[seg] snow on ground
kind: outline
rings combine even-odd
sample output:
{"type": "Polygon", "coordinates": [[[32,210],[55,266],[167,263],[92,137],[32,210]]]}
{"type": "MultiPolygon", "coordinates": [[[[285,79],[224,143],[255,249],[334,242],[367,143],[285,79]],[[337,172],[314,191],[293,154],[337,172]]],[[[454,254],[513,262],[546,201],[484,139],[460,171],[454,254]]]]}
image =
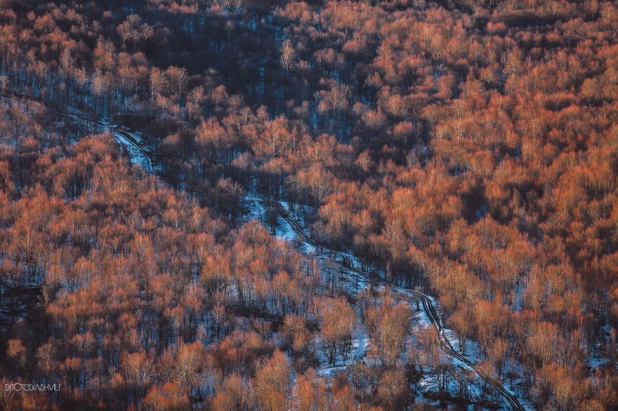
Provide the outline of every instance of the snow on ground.
{"type": "MultiPolygon", "coordinates": [[[[297,234],[289,223],[278,214],[274,237],[293,243],[297,242],[301,243],[299,249],[303,255],[317,259],[323,270],[337,270],[338,284],[343,287],[361,289],[365,287],[367,282],[352,271],[338,264],[333,268],[332,263],[332,258],[324,256],[324,253],[318,253],[316,247],[304,241],[302,237],[297,234]]],[[[326,355],[320,348],[320,340],[316,337],[317,355],[321,365],[317,372],[322,375],[331,375],[346,368],[350,365],[365,358],[369,341],[369,335],[365,325],[360,320],[360,312],[358,307],[354,307],[357,314],[357,322],[352,342],[352,351],[345,362],[339,355],[334,365],[329,365],[326,355]]],[[[257,219],[263,222],[266,212],[266,208],[262,199],[254,193],[249,193],[244,199],[248,210],[247,219],[257,219]]],[[[286,211],[290,211],[290,203],[280,202],[286,211]]],[[[298,222],[305,228],[303,222],[298,222]]]]}
{"type": "MultiPolygon", "coordinates": [[[[90,114],[71,106],[66,106],[67,114],[58,114],[75,122],[86,122],[93,127],[93,132],[98,133],[110,132],[118,143],[127,151],[131,163],[138,164],[147,172],[154,175],[159,174],[162,170],[160,165],[156,164],[152,155],[144,143],[143,137],[140,133],[130,129],[112,124],[107,119],[101,120],[92,120],[90,114]]],[[[10,103],[23,104],[14,98],[0,94],[0,99],[10,103]]]]}
{"type": "MultiPolygon", "coordinates": [[[[366,287],[368,283],[365,277],[343,266],[343,262],[357,269],[361,268],[361,261],[352,254],[338,252],[331,250],[325,250],[330,257],[325,257],[317,252],[316,248],[302,239],[285,219],[278,214],[275,230],[275,237],[290,242],[297,242],[301,244],[300,250],[303,254],[317,258],[321,265],[325,265],[327,261],[336,260],[340,265],[337,284],[352,294],[366,287]]],[[[138,164],[147,172],[151,174],[158,174],[161,170],[160,166],[153,161],[153,155],[148,149],[141,134],[125,127],[113,125],[107,120],[97,121],[90,121],[88,114],[69,106],[69,114],[65,116],[77,121],[86,121],[93,125],[98,133],[109,131],[120,145],[126,150],[132,163],[138,164]]],[[[323,365],[319,370],[320,374],[329,375],[363,359],[366,355],[369,342],[369,336],[366,328],[358,316],[353,342],[352,351],[346,361],[332,366],[328,365],[324,353],[320,350],[320,360],[323,365]]],[[[248,218],[264,221],[265,209],[262,201],[255,194],[246,196],[246,200],[249,210],[248,218]]],[[[418,384],[421,392],[435,391],[439,386],[435,375],[429,374],[422,378],[418,384]]],[[[444,335],[455,351],[460,351],[459,341],[456,335],[452,330],[444,329],[444,335]]],[[[424,311],[420,310],[415,313],[414,320],[422,327],[431,326],[431,322],[424,311]]],[[[478,347],[469,341],[466,358],[475,363],[478,359],[478,347]]],[[[470,366],[453,357],[447,357],[455,369],[470,370],[470,366]]],[[[456,378],[452,378],[446,387],[448,392],[455,392],[461,387],[456,378]]],[[[281,206],[293,216],[297,214],[293,210],[303,206],[293,205],[286,202],[280,202],[281,206]]],[[[591,368],[601,367],[606,360],[592,357],[590,361],[591,368]]],[[[410,291],[397,287],[393,289],[414,299],[414,295],[410,291]]],[[[481,378],[476,377],[471,385],[471,390],[480,392],[480,388],[475,382],[481,378]]],[[[435,297],[426,296],[436,307],[435,297]]],[[[517,387],[511,385],[510,389],[515,391],[520,399],[517,387]]],[[[300,225],[307,229],[302,220],[298,220],[300,225]]],[[[12,100],[8,98],[0,96],[4,100],[12,100]]],[[[232,295],[235,290],[228,290],[232,295]]],[[[527,409],[530,404],[524,404],[527,409]]],[[[343,360],[338,358],[339,363],[343,360]]]]}
{"type": "Polygon", "coordinates": [[[277,216],[277,225],[275,237],[281,239],[283,239],[289,242],[293,242],[300,239],[297,234],[287,222],[281,216],[277,216]]]}
{"type": "MultiPolygon", "coordinates": [[[[357,315],[357,322],[354,335],[352,339],[352,350],[346,361],[343,361],[339,355],[334,365],[329,365],[325,353],[320,349],[318,349],[318,356],[321,366],[317,371],[319,375],[326,375],[330,376],[339,371],[345,370],[349,366],[359,361],[362,361],[366,356],[370,338],[366,327],[360,320],[360,314],[358,307],[354,307],[357,315]]],[[[316,338],[316,346],[320,348],[320,343],[319,338],[316,338]]]]}
{"type": "Polygon", "coordinates": [[[244,197],[244,203],[248,210],[246,217],[247,221],[254,221],[252,220],[264,221],[266,211],[264,206],[261,202],[261,199],[257,197],[253,194],[249,194],[244,197]]]}
{"type": "MultiPolygon", "coordinates": [[[[611,361],[607,358],[602,356],[602,352],[601,343],[597,343],[593,348],[592,352],[588,358],[588,366],[591,370],[595,370],[609,365],[611,361]]],[[[612,339],[612,327],[608,324],[606,324],[602,327],[601,332],[608,344],[611,344],[612,339]]],[[[613,365],[618,368],[618,361],[613,365]]]]}
{"type": "Polygon", "coordinates": [[[151,166],[149,161],[140,149],[137,148],[135,144],[128,139],[124,135],[114,132],[113,133],[114,137],[127,151],[129,155],[131,163],[139,164],[143,168],[147,171],[151,172],[150,168],[151,166]]]}
{"type": "Polygon", "coordinates": [[[111,124],[107,119],[95,122],[99,132],[110,132],[118,143],[127,151],[131,163],[138,164],[149,174],[156,175],[160,174],[162,170],[160,165],[155,162],[152,155],[144,142],[142,134],[134,130],[124,127],[111,124]]]}
{"type": "Polygon", "coordinates": [[[414,324],[415,323],[425,327],[431,327],[432,325],[424,310],[420,309],[421,310],[415,310],[412,320],[414,324]]]}
{"type": "MultiPolygon", "coordinates": [[[[277,221],[274,236],[285,241],[300,244],[299,249],[303,254],[317,259],[321,267],[332,270],[332,260],[338,262],[335,275],[339,287],[352,295],[368,286],[368,281],[366,277],[344,266],[344,263],[356,269],[360,269],[362,265],[359,259],[352,254],[326,250],[321,253],[312,245],[305,241],[281,215],[277,215],[277,221]]],[[[102,128],[112,129],[112,133],[118,142],[126,149],[130,156],[131,162],[139,164],[149,173],[156,174],[158,170],[154,167],[150,155],[143,147],[143,139],[139,134],[124,128],[110,127],[110,123],[96,122],[102,128]]],[[[329,366],[323,352],[319,349],[320,362],[324,365],[317,371],[324,375],[331,375],[364,358],[366,354],[369,337],[365,326],[359,319],[353,339],[353,351],[345,362],[329,366]]],[[[250,192],[245,198],[245,203],[249,211],[247,215],[248,220],[258,219],[265,222],[266,210],[263,200],[254,192],[250,192]]],[[[433,379],[438,378],[429,374],[419,381],[420,392],[434,392],[439,387],[433,379]]],[[[456,333],[449,329],[444,329],[444,335],[450,344],[456,351],[460,351],[459,342],[456,333]]],[[[478,359],[478,346],[469,341],[466,358],[475,364],[478,359]]],[[[415,313],[415,320],[422,326],[432,326],[431,322],[424,310],[420,310],[415,313]]],[[[453,357],[447,357],[455,370],[472,371],[470,366],[453,357]]],[[[483,382],[476,374],[474,380],[469,382],[471,391],[480,393],[483,382]]],[[[280,202],[281,206],[293,217],[297,214],[293,211],[302,206],[293,205],[286,202],[280,202]]],[[[462,388],[454,377],[446,388],[449,393],[455,393],[462,388]]],[[[411,291],[394,286],[393,290],[405,295],[414,301],[415,295],[411,291]]],[[[429,296],[424,296],[436,307],[436,298],[429,296]]],[[[299,224],[308,231],[301,218],[299,224]]],[[[522,394],[516,394],[520,399],[522,394]]]]}

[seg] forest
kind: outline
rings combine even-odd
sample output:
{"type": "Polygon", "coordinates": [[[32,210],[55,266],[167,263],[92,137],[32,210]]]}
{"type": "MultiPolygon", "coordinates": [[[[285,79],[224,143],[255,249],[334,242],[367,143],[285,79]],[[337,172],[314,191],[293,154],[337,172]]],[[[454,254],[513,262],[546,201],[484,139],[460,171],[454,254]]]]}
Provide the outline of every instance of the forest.
{"type": "Polygon", "coordinates": [[[0,0],[0,410],[234,410],[369,411],[453,409],[618,411],[618,3],[604,0],[102,0],[0,0]],[[59,390],[9,390],[10,384],[57,385],[59,390]]]}

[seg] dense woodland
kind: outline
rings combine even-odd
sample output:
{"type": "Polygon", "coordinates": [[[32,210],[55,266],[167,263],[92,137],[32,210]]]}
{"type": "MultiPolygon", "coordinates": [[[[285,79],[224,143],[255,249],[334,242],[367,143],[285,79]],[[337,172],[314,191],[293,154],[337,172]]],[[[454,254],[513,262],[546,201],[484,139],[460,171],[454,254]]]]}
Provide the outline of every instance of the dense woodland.
{"type": "MultiPolygon", "coordinates": [[[[432,329],[418,333],[409,324],[418,306],[384,287],[370,286],[357,294],[339,286],[330,269],[285,240],[274,238],[277,200],[289,203],[320,247],[354,254],[372,279],[436,296],[447,326],[457,334],[463,354],[471,344],[478,349],[478,361],[489,374],[516,385],[520,398],[538,410],[610,410],[618,408],[618,4],[609,1],[377,0],[372,1],[144,0],[69,1],[3,0],[0,6],[0,307],[10,307],[26,293],[35,301],[22,321],[1,317],[0,382],[63,383],[61,392],[0,393],[1,409],[278,410],[426,409],[463,406],[470,396],[430,403],[421,400],[413,385],[426,373],[451,374],[432,329]],[[130,163],[125,149],[94,126],[104,121],[139,130],[156,168],[155,176],[130,163]],[[361,325],[367,328],[372,348],[365,359],[326,375],[319,367],[346,363],[352,348],[352,334],[361,325]],[[268,219],[248,221],[247,194],[267,199],[268,219]]],[[[500,407],[489,391],[480,407],[500,407]]]]}

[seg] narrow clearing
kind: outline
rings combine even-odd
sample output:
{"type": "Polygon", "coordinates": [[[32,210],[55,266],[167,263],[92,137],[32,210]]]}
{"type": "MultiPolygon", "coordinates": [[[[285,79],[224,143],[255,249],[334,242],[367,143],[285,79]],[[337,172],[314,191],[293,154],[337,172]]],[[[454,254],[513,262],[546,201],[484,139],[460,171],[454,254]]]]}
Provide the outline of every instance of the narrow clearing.
{"type": "MultiPolygon", "coordinates": [[[[449,356],[459,361],[467,366],[471,369],[482,379],[494,388],[502,398],[505,406],[513,410],[525,410],[518,398],[505,388],[499,380],[490,375],[464,356],[455,350],[447,337],[442,321],[434,304],[431,298],[425,294],[413,290],[409,290],[394,286],[383,280],[380,280],[380,285],[388,285],[393,292],[404,296],[411,301],[415,301],[420,300],[424,311],[437,332],[442,350],[449,356]]],[[[314,247],[317,247],[311,237],[297,220],[293,218],[285,207],[278,203],[278,210],[280,215],[284,219],[303,241],[314,247]]],[[[365,280],[369,281],[369,277],[366,272],[356,267],[353,260],[350,256],[340,252],[334,251],[335,260],[340,259],[340,263],[346,268],[354,272],[365,280]]]]}
{"type": "MultiPolygon", "coordinates": [[[[509,409],[522,411],[526,409],[520,402],[517,397],[504,387],[500,381],[483,370],[477,365],[455,350],[447,337],[442,321],[434,304],[431,297],[417,291],[394,286],[386,281],[380,279],[378,284],[388,286],[395,293],[403,296],[410,301],[420,301],[426,315],[438,334],[441,348],[446,355],[457,360],[474,371],[479,377],[493,387],[503,400],[504,405],[509,409]]],[[[58,114],[79,121],[84,121],[96,125],[97,132],[109,131],[120,145],[128,152],[131,162],[139,164],[147,173],[161,176],[161,170],[154,159],[154,153],[145,147],[141,136],[126,127],[115,125],[105,121],[88,119],[75,109],[75,114],[58,114]]],[[[290,215],[289,211],[278,201],[277,208],[280,216],[284,219],[303,242],[313,247],[317,246],[310,235],[298,221],[290,215]]],[[[331,250],[335,261],[355,273],[365,281],[369,281],[369,275],[356,265],[353,258],[348,254],[331,250]]],[[[19,102],[7,96],[0,96],[3,100],[15,103],[19,102]]],[[[14,316],[12,321],[6,321],[6,327],[15,320],[14,316]]]]}

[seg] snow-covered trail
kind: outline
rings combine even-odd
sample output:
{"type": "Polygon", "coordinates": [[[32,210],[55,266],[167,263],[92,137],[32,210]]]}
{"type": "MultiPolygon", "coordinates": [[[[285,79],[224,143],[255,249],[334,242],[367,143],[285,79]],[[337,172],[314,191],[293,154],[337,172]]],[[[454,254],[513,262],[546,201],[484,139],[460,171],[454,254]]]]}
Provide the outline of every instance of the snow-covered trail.
{"type": "Polygon", "coordinates": [[[108,123],[97,121],[96,124],[102,127],[106,127],[120,145],[123,146],[129,155],[131,162],[139,164],[147,173],[155,175],[160,175],[161,169],[153,158],[155,155],[146,149],[139,134],[125,127],[116,125],[111,125],[108,123]]]}
{"type": "MultiPolygon", "coordinates": [[[[448,337],[441,318],[435,306],[432,298],[425,294],[414,290],[410,290],[394,286],[383,280],[380,280],[380,285],[388,285],[392,291],[398,294],[403,295],[408,299],[414,301],[420,300],[423,310],[431,323],[435,328],[437,332],[442,350],[450,357],[460,362],[472,370],[482,379],[492,386],[499,393],[503,400],[505,406],[512,410],[523,411],[526,409],[515,395],[505,388],[501,381],[490,375],[480,367],[460,353],[455,350],[448,337]]],[[[309,233],[293,218],[285,207],[278,203],[278,210],[282,218],[284,219],[303,241],[314,247],[316,246],[309,233]]],[[[340,258],[340,263],[346,268],[356,273],[367,281],[370,281],[367,273],[357,267],[353,259],[350,255],[336,251],[332,251],[336,257],[340,258]]]]}
{"type": "MultiPolygon", "coordinates": [[[[474,363],[454,349],[447,335],[441,318],[435,306],[432,298],[420,292],[393,286],[384,280],[380,280],[380,285],[388,285],[395,293],[403,295],[410,300],[415,301],[420,300],[427,318],[436,329],[442,350],[450,357],[459,361],[471,369],[482,379],[492,386],[500,395],[509,409],[522,411],[526,409],[519,401],[500,381],[483,370],[474,363]]],[[[89,119],[77,109],[72,108],[73,114],[57,113],[62,116],[94,124],[97,128],[96,132],[110,132],[118,143],[127,150],[131,162],[139,164],[147,173],[154,175],[161,175],[161,170],[158,166],[153,153],[146,147],[140,135],[125,127],[113,124],[105,121],[89,119]]],[[[287,208],[277,201],[277,206],[279,214],[289,225],[292,230],[301,238],[303,242],[312,247],[317,247],[309,233],[290,214],[287,208]]],[[[340,263],[346,268],[353,272],[365,281],[370,281],[367,273],[357,267],[354,256],[341,252],[330,250],[335,260],[340,259],[340,263]]],[[[5,95],[0,95],[0,99],[19,104],[17,100],[5,95]]]]}
{"type": "MultiPolygon", "coordinates": [[[[94,120],[88,117],[87,114],[74,107],[68,107],[69,113],[55,112],[60,117],[67,118],[73,121],[80,121],[94,126],[92,132],[97,133],[103,133],[108,132],[113,136],[117,143],[127,151],[131,163],[139,164],[147,173],[155,175],[160,175],[161,170],[155,158],[154,154],[146,147],[140,134],[126,127],[111,123],[106,120],[94,120]]],[[[13,104],[22,104],[17,98],[24,97],[18,94],[11,94],[1,93],[0,100],[13,104]]]]}

